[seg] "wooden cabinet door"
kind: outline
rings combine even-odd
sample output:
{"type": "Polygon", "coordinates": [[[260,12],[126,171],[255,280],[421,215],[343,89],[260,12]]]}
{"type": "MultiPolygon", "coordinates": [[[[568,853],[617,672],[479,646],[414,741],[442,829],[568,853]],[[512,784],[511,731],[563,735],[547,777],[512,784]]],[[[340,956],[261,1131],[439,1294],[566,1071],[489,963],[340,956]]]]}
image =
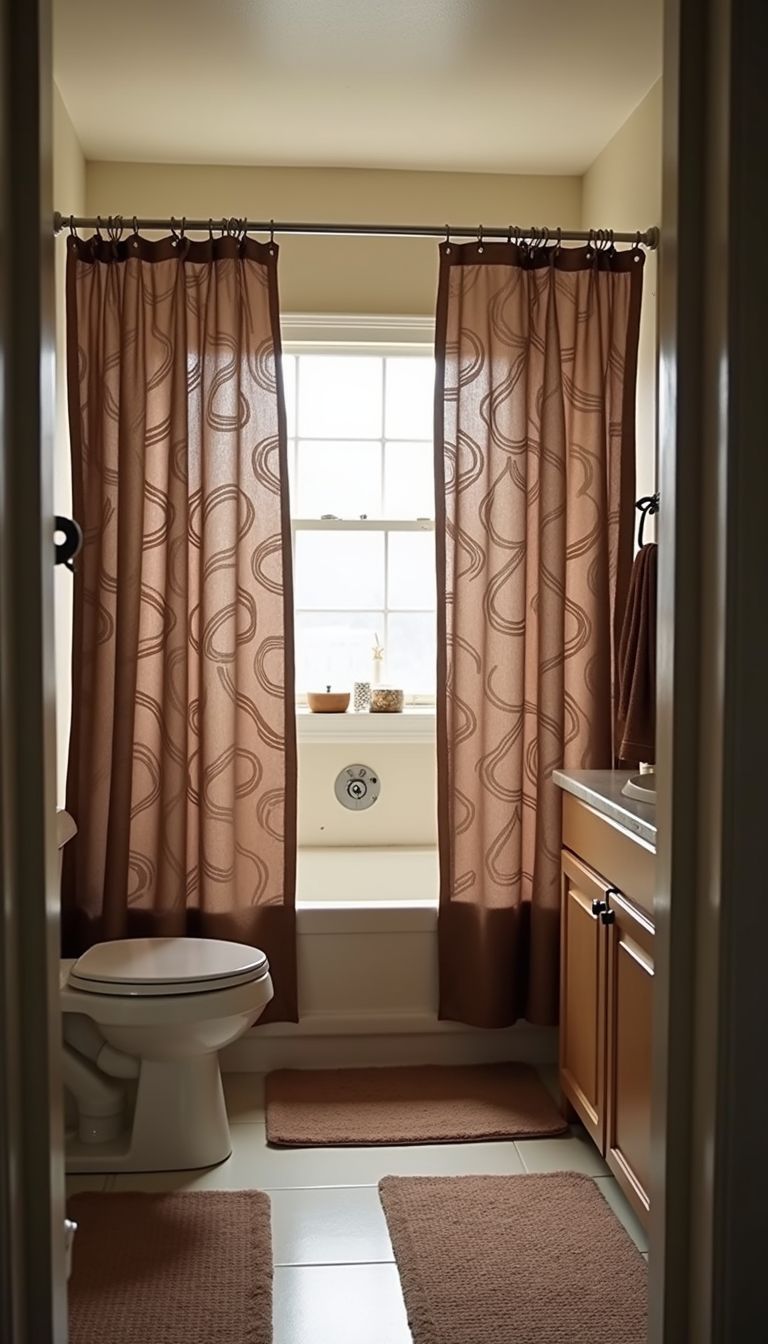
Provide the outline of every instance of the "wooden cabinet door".
{"type": "Polygon", "coordinates": [[[604,954],[606,941],[598,912],[606,907],[606,888],[593,873],[567,852],[563,850],[561,876],[561,970],[559,1070],[561,1090],[577,1112],[585,1127],[602,1153],[605,1145],[605,1070],[606,1026],[604,954]]]}
{"type": "Polygon", "coordinates": [[[648,918],[635,909],[618,892],[610,891],[606,926],[607,990],[607,1096],[606,1159],[629,1201],[643,1223],[647,1225],[649,1209],[652,1024],[654,928],[648,918]]]}

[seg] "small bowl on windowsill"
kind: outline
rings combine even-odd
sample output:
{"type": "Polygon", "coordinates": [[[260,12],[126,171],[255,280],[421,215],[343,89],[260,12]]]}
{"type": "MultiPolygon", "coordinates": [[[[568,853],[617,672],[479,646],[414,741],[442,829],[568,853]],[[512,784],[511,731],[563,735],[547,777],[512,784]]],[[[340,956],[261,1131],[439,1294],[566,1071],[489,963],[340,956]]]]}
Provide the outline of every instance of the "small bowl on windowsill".
{"type": "Polygon", "coordinates": [[[345,713],[349,707],[350,699],[350,692],[333,692],[328,688],[322,692],[307,692],[307,699],[308,707],[312,713],[345,713]]]}

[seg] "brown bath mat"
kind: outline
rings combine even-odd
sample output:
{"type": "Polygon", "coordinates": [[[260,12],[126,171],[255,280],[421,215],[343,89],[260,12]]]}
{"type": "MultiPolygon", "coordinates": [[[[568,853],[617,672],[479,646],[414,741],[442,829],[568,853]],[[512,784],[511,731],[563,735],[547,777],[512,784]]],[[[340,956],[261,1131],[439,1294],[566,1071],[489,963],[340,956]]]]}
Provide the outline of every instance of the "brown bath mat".
{"type": "Polygon", "coordinates": [[[268,1143],[281,1146],[353,1146],[432,1144],[550,1136],[564,1133],[568,1127],[535,1070],[526,1064],[507,1063],[485,1065],[363,1068],[336,1070],[282,1070],[266,1077],[266,1123],[268,1143]]]}
{"type": "Polygon", "coordinates": [[[68,1203],[68,1215],[78,1223],[73,1250],[73,1270],[69,1285],[70,1344],[214,1344],[270,1344],[272,1337],[272,1264],[269,1198],[259,1191],[203,1192],[162,1194],[132,1193],[77,1194],[68,1203]]]}
{"type": "Polygon", "coordinates": [[[597,1344],[647,1344],[647,1274],[645,1262],[590,1177],[567,1173],[549,1175],[386,1178],[378,1186],[393,1244],[414,1344],[597,1344]]]}

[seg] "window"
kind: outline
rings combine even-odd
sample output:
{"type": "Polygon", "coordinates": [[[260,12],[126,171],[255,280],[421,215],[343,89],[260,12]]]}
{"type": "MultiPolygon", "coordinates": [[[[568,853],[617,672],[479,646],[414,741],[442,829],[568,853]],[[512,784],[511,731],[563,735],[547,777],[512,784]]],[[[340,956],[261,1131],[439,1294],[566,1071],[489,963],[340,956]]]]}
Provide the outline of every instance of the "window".
{"type": "Polygon", "coordinates": [[[284,362],[294,563],[297,696],[327,686],[350,688],[354,680],[371,680],[373,643],[384,645],[382,680],[403,687],[409,700],[435,699],[435,614],[434,489],[432,423],[434,364],[430,345],[398,346],[287,344],[284,362]]]}

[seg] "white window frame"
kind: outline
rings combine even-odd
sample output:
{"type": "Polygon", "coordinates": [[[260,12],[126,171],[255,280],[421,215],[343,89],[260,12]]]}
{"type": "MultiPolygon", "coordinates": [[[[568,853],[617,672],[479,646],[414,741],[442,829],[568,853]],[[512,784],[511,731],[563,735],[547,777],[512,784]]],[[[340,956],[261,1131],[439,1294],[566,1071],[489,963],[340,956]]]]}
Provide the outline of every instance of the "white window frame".
{"type": "MultiPolygon", "coordinates": [[[[300,355],[324,353],[358,355],[370,353],[381,357],[414,354],[432,354],[434,350],[434,318],[417,316],[373,316],[349,314],[292,314],[281,317],[282,352],[286,355],[300,355]]],[[[295,540],[297,531],[375,531],[384,533],[384,610],[388,612],[388,537],[391,532],[435,531],[434,518],[392,519],[382,517],[366,519],[305,519],[291,517],[292,543],[295,564],[295,540]]],[[[435,707],[435,694],[415,694],[406,696],[406,704],[414,706],[435,707]]],[[[306,705],[306,693],[296,692],[296,706],[300,709],[306,705]]],[[[386,651],[387,630],[382,632],[386,651]]]]}

